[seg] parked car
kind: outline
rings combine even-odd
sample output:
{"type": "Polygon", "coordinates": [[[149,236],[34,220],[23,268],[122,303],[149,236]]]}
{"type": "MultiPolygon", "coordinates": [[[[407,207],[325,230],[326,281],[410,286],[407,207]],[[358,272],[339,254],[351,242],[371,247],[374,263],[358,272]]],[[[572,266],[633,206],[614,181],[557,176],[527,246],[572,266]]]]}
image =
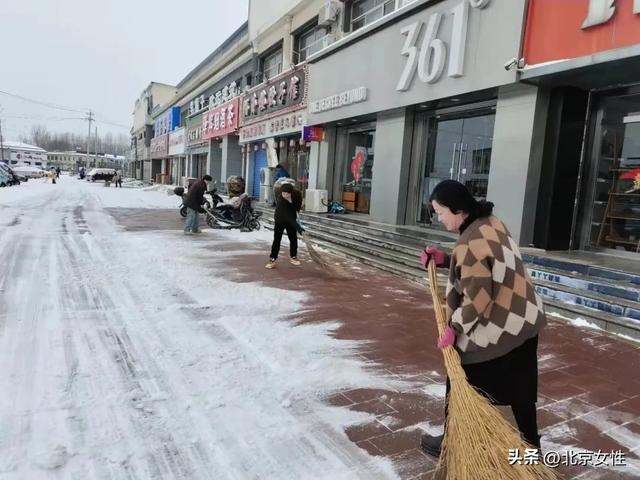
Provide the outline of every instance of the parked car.
{"type": "Polygon", "coordinates": [[[17,165],[10,168],[19,176],[31,178],[40,178],[46,174],[42,169],[35,167],[23,165],[17,165]]]}
{"type": "Polygon", "coordinates": [[[116,174],[116,170],[107,168],[95,168],[88,172],[86,177],[87,181],[91,181],[93,182],[102,180],[105,181],[111,181],[116,174]]]}
{"type": "Polygon", "coordinates": [[[8,166],[5,162],[0,162],[0,167],[4,172],[8,174],[9,178],[9,185],[19,185],[22,181],[26,181],[26,178],[20,176],[14,172],[12,168],[8,166]]]}
{"type": "Polygon", "coordinates": [[[18,184],[21,182],[27,182],[29,178],[29,177],[22,175],[20,175],[17,173],[15,171],[12,167],[8,167],[10,172],[11,173],[12,173],[14,177],[17,181],[16,183],[18,184]]]}
{"type": "Polygon", "coordinates": [[[9,172],[3,168],[0,168],[0,187],[5,187],[11,185],[11,183],[13,179],[9,172]]]}

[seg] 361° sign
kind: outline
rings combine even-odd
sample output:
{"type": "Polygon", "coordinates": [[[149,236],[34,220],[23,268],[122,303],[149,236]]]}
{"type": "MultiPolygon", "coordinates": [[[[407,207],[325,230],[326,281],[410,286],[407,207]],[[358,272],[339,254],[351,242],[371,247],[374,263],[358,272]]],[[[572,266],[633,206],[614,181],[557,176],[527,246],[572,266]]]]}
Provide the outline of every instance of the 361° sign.
{"type": "Polygon", "coordinates": [[[448,77],[459,77],[463,75],[466,40],[470,7],[479,9],[483,9],[489,4],[491,0],[461,0],[450,10],[453,17],[453,25],[449,53],[447,49],[447,44],[437,36],[443,19],[443,12],[436,12],[430,15],[426,23],[426,28],[421,45],[416,44],[425,22],[419,21],[405,27],[399,32],[407,37],[400,54],[407,57],[406,64],[396,88],[399,91],[407,91],[417,71],[420,81],[427,83],[434,83],[442,76],[448,53],[449,59],[448,77]]]}

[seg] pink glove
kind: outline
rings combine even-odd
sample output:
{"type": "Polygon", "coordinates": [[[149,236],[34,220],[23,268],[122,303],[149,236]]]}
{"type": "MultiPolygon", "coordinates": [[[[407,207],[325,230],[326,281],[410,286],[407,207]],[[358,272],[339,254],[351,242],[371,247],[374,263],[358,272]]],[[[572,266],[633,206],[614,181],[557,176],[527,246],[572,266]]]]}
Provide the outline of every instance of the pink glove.
{"type": "Polygon", "coordinates": [[[447,326],[444,331],[442,335],[438,340],[437,345],[438,348],[443,349],[447,347],[455,345],[456,335],[455,330],[449,326],[447,326]]]}
{"type": "Polygon", "coordinates": [[[420,257],[420,261],[422,265],[426,268],[430,259],[433,259],[437,267],[444,265],[445,261],[445,253],[434,246],[427,246],[422,252],[420,257]]]}

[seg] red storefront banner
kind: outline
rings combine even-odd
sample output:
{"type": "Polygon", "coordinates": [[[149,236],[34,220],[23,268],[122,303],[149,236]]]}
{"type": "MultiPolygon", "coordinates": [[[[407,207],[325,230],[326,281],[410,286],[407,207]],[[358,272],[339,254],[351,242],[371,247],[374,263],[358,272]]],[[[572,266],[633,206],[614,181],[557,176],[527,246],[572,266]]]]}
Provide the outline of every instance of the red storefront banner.
{"type": "Polygon", "coordinates": [[[572,59],[610,50],[631,46],[640,43],[640,2],[632,0],[618,0],[614,2],[610,0],[530,0],[528,14],[524,46],[524,56],[526,64],[533,65],[547,62],[572,59]]]}
{"type": "Polygon", "coordinates": [[[236,98],[202,114],[202,139],[208,139],[218,137],[234,133],[237,133],[238,128],[239,110],[239,97],[236,98]]]}

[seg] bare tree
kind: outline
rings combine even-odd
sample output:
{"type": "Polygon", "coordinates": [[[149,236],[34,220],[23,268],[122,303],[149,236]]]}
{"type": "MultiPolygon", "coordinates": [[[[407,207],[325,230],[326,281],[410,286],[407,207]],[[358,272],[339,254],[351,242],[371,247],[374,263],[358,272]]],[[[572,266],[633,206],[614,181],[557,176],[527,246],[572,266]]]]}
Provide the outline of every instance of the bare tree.
{"type": "MultiPolygon", "coordinates": [[[[50,133],[44,125],[34,125],[28,135],[23,135],[20,139],[22,142],[32,144],[40,147],[48,151],[84,151],[87,142],[86,135],[77,134],[68,132],[62,133],[50,133]]],[[[102,137],[98,136],[98,144],[102,153],[118,155],[123,155],[129,147],[130,141],[128,135],[120,134],[116,137],[112,133],[108,132],[102,137]]],[[[95,138],[92,137],[90,144],[92,149],[95,144],[95,138]]]]}

